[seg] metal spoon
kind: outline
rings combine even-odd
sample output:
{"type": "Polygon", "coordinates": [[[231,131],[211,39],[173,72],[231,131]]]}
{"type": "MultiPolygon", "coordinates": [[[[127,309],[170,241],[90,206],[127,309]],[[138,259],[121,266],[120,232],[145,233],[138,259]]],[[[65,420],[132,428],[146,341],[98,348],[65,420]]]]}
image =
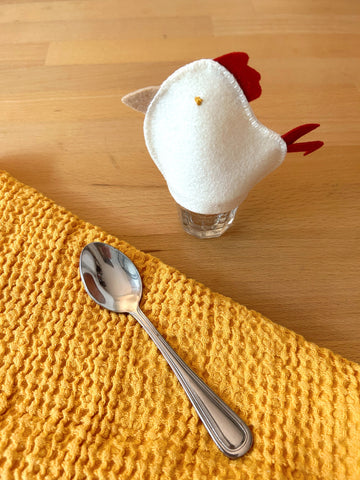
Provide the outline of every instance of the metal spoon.
{"type": "Polygon", "coordinates": [[[175,352],[164,339],[140,309],[139,304],[142,294],[142,283],[140,275],[132,261],[120,251],[109,245],[98,242],[88,244],[83,250],[80,259],[80,270],[81,278],[87,292],[93,300],[102,306],[114,312],[121,313],[128,313],[136,319],[154,342],[172,369],[181,384],[207,430],[220,451],[230,458],[237,458],[245,454],[252,446],[252,435],[250,429],[187,365],[175,352]]]}

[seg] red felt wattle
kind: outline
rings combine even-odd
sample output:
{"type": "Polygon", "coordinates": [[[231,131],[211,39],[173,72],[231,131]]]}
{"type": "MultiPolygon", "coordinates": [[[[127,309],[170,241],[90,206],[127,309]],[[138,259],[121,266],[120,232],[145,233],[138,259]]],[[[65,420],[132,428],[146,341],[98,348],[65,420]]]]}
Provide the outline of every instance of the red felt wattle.
{"type": "Polygon", "coordinates": [[[323,146],[324,142],[320,141],[310,141],[308,142],[302,142],[288,145],[287,150],[289,153],[294,152],[305,152],[304,155],[305,156],[313,152],[323,146]]]}
{"type": "Polygon", "coordinates": [[[243,52],[233,52],[213,59],[223,66],[235,77],[249,102],[259,97],[262,92],[260,84],[261,74],[254,69],[248,66],[249,56],[243,52]]]}
{"type": "Polygon", "coordinates": [[[304,124],[294,128],[286,133],[282,135],[283,140],[287,143],[287,145],[294,143],[296,140],[308,133],[317,128],[321,124],[315,123],[311,123],[313,124],[304,124]]]}
{"type": "Polygon", "coordinates": [[[294,143],[298,139],[317,128],[321,124],[304,124],[294,128],[286,133],[282,135],[282,139],[286,142],[287,146],[287,150],[289,153],[294,152],[305,152],[304,156],[309,154],[318,149],[325,144],[321,141],[314,141],[294,143]]]}

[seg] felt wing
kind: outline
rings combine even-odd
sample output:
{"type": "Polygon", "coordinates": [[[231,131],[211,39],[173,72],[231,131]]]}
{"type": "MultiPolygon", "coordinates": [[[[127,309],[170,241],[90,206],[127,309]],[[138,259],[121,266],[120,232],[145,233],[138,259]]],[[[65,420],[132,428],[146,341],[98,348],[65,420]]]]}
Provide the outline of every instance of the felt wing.
{"type": "Polygon", "coordinates": [[[122,98],[122,102],[126,105],[135,110],[141,112],[145,114],[149,105],[156,94],[160,87],[156,86],[150,86],[137,90],[126,95],[122,98]]]}

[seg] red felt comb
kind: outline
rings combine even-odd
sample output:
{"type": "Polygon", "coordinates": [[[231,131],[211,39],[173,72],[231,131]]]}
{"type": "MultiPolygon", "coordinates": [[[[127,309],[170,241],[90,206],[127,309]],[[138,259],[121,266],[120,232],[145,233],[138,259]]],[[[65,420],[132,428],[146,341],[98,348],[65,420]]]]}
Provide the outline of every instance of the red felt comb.
{"type": "Polygon", "coordinates": [[[235,77],[249,102],[257,98],[261,95],[261,88],[260,84],[261,74],[254,69],[248,66],[249,56],[243,52],[233,52],[213,59],[223,66],[235,77]]]}

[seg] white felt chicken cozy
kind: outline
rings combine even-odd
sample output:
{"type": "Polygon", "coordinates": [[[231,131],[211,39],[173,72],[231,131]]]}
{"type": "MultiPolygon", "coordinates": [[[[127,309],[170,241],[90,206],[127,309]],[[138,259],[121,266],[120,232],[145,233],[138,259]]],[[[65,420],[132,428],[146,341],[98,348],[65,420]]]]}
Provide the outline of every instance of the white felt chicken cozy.
{"type": "Polygon", "coordinates": [[[248,103],[261,95],[260,73],[248,66],[248,55],[241,52],[234,52],[215,59],[201,59],[179,68],[158,87],[149,87],[130,93],[123,98],[123,102],[134,109],[145,113],[144,130],[145,141],[150,155],[166,180],[170,193],[178,204],[191,211],[202,214],[215,214],[228,211],[238,206],[258,182],[282,163],[287,152],[294,151],[304,151],[307,155],[323,145],[320,141],[293,143],[300,137],[316,128],[318,124],[302,125],[281,136],[260,123],[248,103]]]}

